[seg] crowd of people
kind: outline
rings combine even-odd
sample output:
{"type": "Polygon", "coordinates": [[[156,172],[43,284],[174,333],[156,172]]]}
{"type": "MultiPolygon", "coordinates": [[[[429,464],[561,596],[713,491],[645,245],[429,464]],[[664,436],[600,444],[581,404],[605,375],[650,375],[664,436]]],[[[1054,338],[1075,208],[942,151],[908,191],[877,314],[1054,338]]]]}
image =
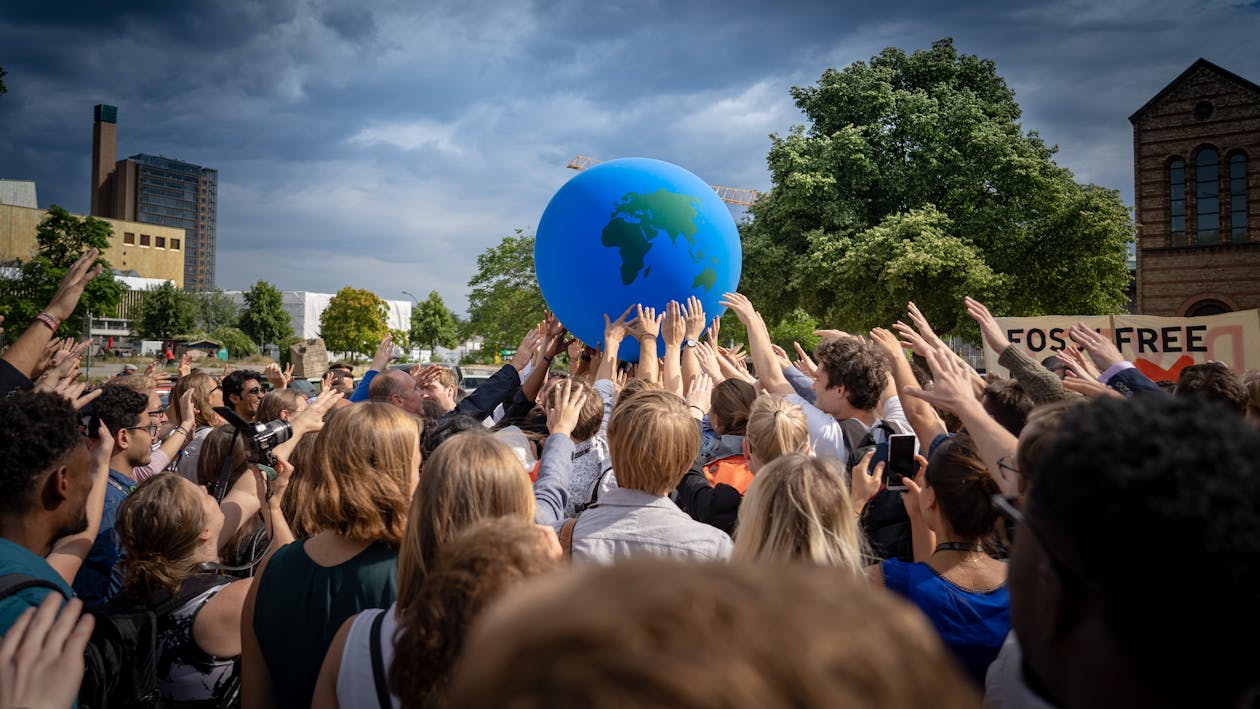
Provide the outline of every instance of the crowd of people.
{"type": "Polygon", "coordinates": [[[1148,380],[1102,333],[1077,325],[1067,348],[1042,363],[1008,340],[984,303],[960,302],[1009,376],[979,373],[947,346],[912,302],[903,321],[859,335],[822,329],[816,350],[778,348],[753,303],[737,292],[721,301],[743,324],[748,341],[727,347],[697,299],[606,316],[602,343],[578,343],[551,315],[525,335],[511,361],[469,393],[447,366],[392,367],[390,338],[382,342],[364,375],[331,368],[317,388],[277,365],[216,375],[190,358],[88,387],[77,368],[85,343],[54,336],[97,271],[94,249],[72,266],[44,313],[4,351],[0,370],[0,708],[85,707],[922,707],[1260,706],[1260,666],[1249,646],[1260,627],[1260,372],[1237,373],[1216,362],[1185,367],[1175,383],[1148,380]],[[627,337],[638,343],[638,363],[618,358],[627,337]],[[164,407],[157,380],[176,378],[164,407]]]}

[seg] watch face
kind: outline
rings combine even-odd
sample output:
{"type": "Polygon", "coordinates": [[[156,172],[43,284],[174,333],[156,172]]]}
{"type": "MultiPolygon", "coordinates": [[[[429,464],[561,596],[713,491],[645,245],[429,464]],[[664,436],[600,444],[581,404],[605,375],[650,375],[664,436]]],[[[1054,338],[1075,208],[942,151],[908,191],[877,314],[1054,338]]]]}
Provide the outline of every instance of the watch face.
{"type": "Polygon", "coordinates": [[[686,339],[683,344],[687,347],[696,347],[699,343],[694,339],[686,339]]]}

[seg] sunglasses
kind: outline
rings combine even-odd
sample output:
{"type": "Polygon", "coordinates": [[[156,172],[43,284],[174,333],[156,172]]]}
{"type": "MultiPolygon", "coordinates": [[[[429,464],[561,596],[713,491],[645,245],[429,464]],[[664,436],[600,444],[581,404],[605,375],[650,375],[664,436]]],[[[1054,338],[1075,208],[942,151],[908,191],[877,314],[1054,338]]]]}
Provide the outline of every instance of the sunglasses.
{"type": "Polygon", "coordinates": [[[259,386],[256,386],[251,388],[244,391],[243,394],[254,395],[259,395],[263,393],[263,389],[259,386]]]}

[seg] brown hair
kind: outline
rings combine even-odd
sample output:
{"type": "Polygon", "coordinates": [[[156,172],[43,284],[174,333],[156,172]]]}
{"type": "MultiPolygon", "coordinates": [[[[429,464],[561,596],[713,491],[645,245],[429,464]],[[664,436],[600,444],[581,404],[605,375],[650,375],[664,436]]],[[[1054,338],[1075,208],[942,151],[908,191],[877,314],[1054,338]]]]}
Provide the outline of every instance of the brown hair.
{"type": "Polygon", "coordinates": [[[727,379],[715,385],[711,395],[709,417],[714,429],[721,434],[744,436],[749,416],[749,408],[758,395],[753,386],[743,380],[727,379]]]}
{"type": "Polygon", "coordinates": [[[658,495],[665,495],[675,488],[699,452],[700,433],[683,400],[672,393],[657,389],[641,391],[615,408],[611,415],[608,427],[609,452],[619,487],[639,490],[658,495]]]}
{"type": "Polygon", "coordinates": [[[864,574],[864,548],[843,470],[832,460],[812,457],[798,453],[788,453],[777,458],[757,472],[739,508],[733,558],[752,560],[799,561],[847,569],[858,576],[864,574]]]}
{"type": "Polygon", "coordinates": [[[267,423],[281,418],[281,412],[287,412],[291,418],[298,410],[299,405],[306,399],[295,390],[285,388],[274,390],[266,394],[260,403],[255,420],[260,423],[267,423]]]}
{"type": "Polygon", "coordinates": [[[398,563],[398,605],[401,610],[417,597],[427,574],[442,547],[460,531],[485,518],[512,516],[532,523],[534,512],[534,498],[528,475],[508,446],[484,430],[470,430],[455,435],[443,442],[425,462],[423,473],[411,503],[411,511],[398,563]]]}
{"type": "Polygon", "coordinates": [[[754,400],[750,407],[746,429],[746,437],[751,452],[756,456],[757,462],[763,465],[787,453],[804,453],[808,450],[809,438],[808,424],[801,407],[777,396],[763,395],[754,400]]]}
{"type": "Polygon", "coordinates": [[[1174,396],[1197,396],[1207,399],[1236,412],[1240,415],[1245,415],[1250,394],[1238,376],[1220,361],[1186,366],[1181,371],[1174,392],[1174,396]]]}
{"type": "Polygon", "coordinates": [[[683,709],[760,709],[764,707],[827,708],[869,706],[902,709],[930,706],[942,709],[979,708],[979,696],[922,613],[904,601],[843,571],[806,565],[684,563],[657,559],[633,559],[610,566],[586,566],[532,580],[487,610],[470,632],[448,692],[450,706],[570,709],[632,709],[667,706],[683,709]]]}
{"type": "Polygon", "coordinates": [[[572,390],[580,390],[584,396],[582,410],[571,436],[573,440],[580,443],[588,440],[595,436],[603,423],[604,409],[604,401],[602,396],[587,382],[579,378],[570,378],[566,375],[572,390]]]}
{"type": "Polygon", "coordinates": [[[199,372],[190,374],[179,379],[172,389],[168,397],[168,409],[178,405],[178,401],[188,389],[193,389],[192,401],[195,417],[195,426],[199,428],[217,425],[220,421],[219,417],[213,410],[210,399],[212,392],[218,385],[210,375],[199,372]]]}
{"type": "Polygon", "coordinates": [[[159,473],[143,482],[123,500],[118,509],[114,529],[126,554],[123,562],[125,571],[124,589],[140,594],[160,588],[174,594],[183,580],[191,575],[198,562],[195,557],[201,534],[206,525],[205,512],[202,502],[186,480],[174,473],[159,473]]]}
{"type": "Polygon", "coordinates": [[[107,385],[121,387],[147,395],[153,392],[157,386],[156,380],[152,376],[141,374],[133,374],[116,377],[108,380],[107,385]]]}
{"type": "Polygon", "coordinates": [[[623,402],[627,401],[635,395],[644,391],[664,391],[663,387],[659,384],[635,377],[628,380],[619,392],[615,405],[620,406],[623,402]]]}
{"type": "Polygon", "coordinates": [[[226,494],[242,474],[248,470],[248,445],[243,435],[239,435],[233,425],[225,424],[217,427],[206,436],[202,443],[198,456],[197,474],[199,483],[205,485],[217,494],[226,494]],[[224,461],[230,457],[231,461],[227,483],[223,491],[218,491],[217,487],[221,478],[224,461]]]}
{"type": "Polygon", "coordinates": [[[854,336],[840,338],[821,344],[817,350],[818,373],[825,377],[827,389],[844,384],[848,402],[858,410],[872,410],[877,406],[887,382],[889,368],[883,352],[874,344],[864,342],[854,336]]]}
{"type": "Polygon", "coordinates": [[[302,473],[302,503],[295,512],[296,525],[311,534],[327,531],[355,542],[382,542],[396,546],[401,542],[406,523],[408,506],[418,471],[414,456],[419,444],[419,430],[415,419],[391,404],[363,402],[339,409],[328,421],[316,441],[311,467],[302,473]]]}
{"type": "Polygon", "coordinates": [[[500,517],[482,520],[459,532],[441,548],[415,602],[407,605],[398,618],[398,629],[394,635],[395,655],[389,673],[390,690],[401,699],[403,706],[443,706],[451,671],[469,628],[487,606],[529,578],[561,567],[541,529],[526,520],[513,517],[500,517]]]}
{"type": "Polygon", "coordinates": [[[1026,423],[1029,412],[1034,408],[1035,403],[1019,381],[1014,379],[997,379],[986,384],[982,398],[982,405],[985,411],[1003,427],[1013,435],[1018,436],[1026,423]]]}
{"type": "Polygon", "coordinates": [[[932,455],[925,474],[926,483],[932,487],[942,514],[955,533],[967,541],[983,539],[995,531],[998,518],[998,513],[992,502],[992,495],[1000,493],[1000,488],[985,464],[977,455],[971,438],[962,432],[939,446],[932,455]]]}
{"type": "Polygon", "coordinates": [[[1085,402],[1081,397],[1052,402],[1036,407],[1031,411],[1019,436],[1016,457],[1016,466],[1019,472],[1018,488],[1022,494],[1032,482],[1032,474],[1041,459],[1049,450],[1059,429],[1067,414],[1085,402]]]}

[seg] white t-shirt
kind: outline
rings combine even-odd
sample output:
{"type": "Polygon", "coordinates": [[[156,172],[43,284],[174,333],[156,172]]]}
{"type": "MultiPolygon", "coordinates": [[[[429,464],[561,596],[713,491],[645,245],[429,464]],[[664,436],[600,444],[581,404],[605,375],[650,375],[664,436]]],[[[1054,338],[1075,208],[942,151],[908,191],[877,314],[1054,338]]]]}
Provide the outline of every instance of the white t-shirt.
{"type": "MultiPolygon", "coordinates": [[[[394,657],[394,634],[397,626],[396,605],[392,605],[387,610],[365,610],[357,615],[348,634],[343,652],[337,680],[337,696],[340,707],[362,707],[373,708],[379,705],[371,659],[370,632],[373,622],[379,614],[384,613],[380,636],[380,644],[386,680],[394,657]]],[[[392,709],[401,709],[400,698],[390,693],[392,709]]]]}
{"type": "MultiPolygon", "coordinates": [[[[842,428],[837,420],[797,394],[790,394],[783,398],[800,406],[806,418],[810,436],[811,447],[815,455],[834,457],[843,462],[849,458],[842,428]]],[[[914,433],[905,415],[897,396],[892,396],[885,403],[881,417],[877,422],[882,421],[898,433],[914,433]]]]}

